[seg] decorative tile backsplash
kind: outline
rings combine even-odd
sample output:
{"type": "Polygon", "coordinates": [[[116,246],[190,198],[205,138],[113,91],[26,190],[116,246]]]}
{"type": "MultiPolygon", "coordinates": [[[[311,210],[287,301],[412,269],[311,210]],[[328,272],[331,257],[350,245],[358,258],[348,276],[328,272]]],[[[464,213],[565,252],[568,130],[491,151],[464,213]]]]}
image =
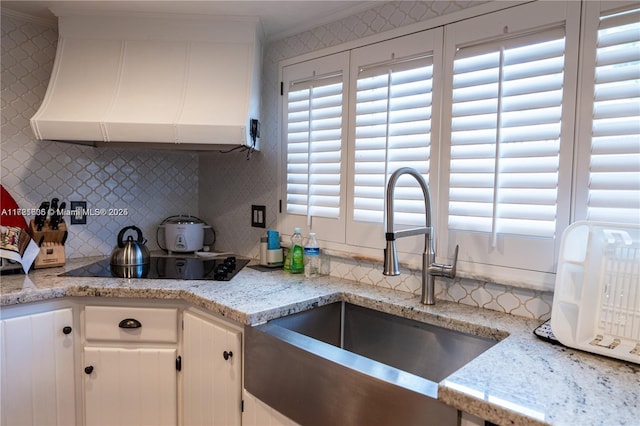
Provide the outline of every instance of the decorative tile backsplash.
{"type": "MultiPolygon", "coordinates": [[[[250,227],[250,204],[266,205],[266,228],[277,228],[280,143],[278,136],[279,83],[278,64],[281,60],[447,14],[483,3],[468,1],[403,1],[379,3],[371,9],[347,18],[265,45],[262,80],[261,149],[248,160],[245,153],[173,153],[96,148],[48,141],[36,141],[29,126],[29,119],[36,111],[44,95],[55,54],[57,35],[52,29],[11,17],[2,16],[2,161],[1,176],[3,185],[12,193],[21,207],[37,207],[42,200],[56,196],[67,201],[86,200],[89,207],[100,208],[118,207],[130,210],[128,216],[105,216],[89,218],[87,225],[71,226],[67,250],[68,257],[104,255],[112,250],[117,232],[126,225],[135,224],[142,228],[151,248],[155,248],[156,225],[166,216],[182,213],[195,214],[211,224],[217,232],[216,250],[231,251],[255,258],[259,256],[258,242],[265,229],[250,227]]],[[[549,319],[553,294],[461,278],[453,280],[436,280],[436,298],[539,319],[549,319]]],[[[382,265],[351,259],[323,256],[330,267],[331,275],[370,285],[392,288],[420,295],[421,271],[403,270],[399,277],[382,276],[382,265]]]]}
{"type": "MultiPolygon", "coordinates": [[[[509,313],[515,315],[545,320],[550,318],[553,297],[553,293],[514,287],[464,278],[457,277],[453,280],[436,278],[435,285],[435,295],[437,299],[444,300],[509,313]]],[[[330,275],[358,282],[367,285],[371,285],[394,289],[411,293],[419,297],[421,293],[421,270],[415,270],[401,269],[401,275],[392,277],[384,276],[382,272],[382,265],[369,262],[323,255],[322,261],[329,264],[330,275]]]]}
{"type": "Polygon", "coordinates": [[[123,150],[108,148],[98,148],[51,141],[37,141],[30,127],[29,120],[37,110],[45,94],[54,60],[57,41],[57,32],[49,27],[2,15],[1,64],[2,68],[1,81],[1,182],[22,208],[37,208],[42,201],[56,197],[67,202],[67,209],[70,201],[87,201],[88,209],[106,209],[107,213],[88,218],[86,225],[68,226],[69,234],[66,246],[67,257],[107,255],[113,250],[119,230],[128,225],[135,225],[141,228],[150,248],[156,248],[156,226],[167,216],[178,214],[198,214],[197,196],[198,170],[197,154],[123,150]],[[123,214],[126,208],[126,215],[108,214],[112,208],[123,214]]]}

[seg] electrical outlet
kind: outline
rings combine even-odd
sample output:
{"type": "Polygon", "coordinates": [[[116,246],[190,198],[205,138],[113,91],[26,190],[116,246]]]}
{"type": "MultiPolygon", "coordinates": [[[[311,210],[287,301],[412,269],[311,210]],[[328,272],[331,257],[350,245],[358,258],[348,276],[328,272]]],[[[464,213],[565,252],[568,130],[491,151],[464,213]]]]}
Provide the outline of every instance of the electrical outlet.
{"type": "Polygon", "coordinates": [[[70,218],[70,225],[83,224],[87,223],[86,211],[87,211],[87,201],[70,201],[70,209],[71,213],[70,218]]]}
{"type": "Polygon", "coordinates": [[[265,218],[266,208],[265,206],[255,205],[251,205],[251,226],[253,227],[266,228],[266,222],[265,218]]]}

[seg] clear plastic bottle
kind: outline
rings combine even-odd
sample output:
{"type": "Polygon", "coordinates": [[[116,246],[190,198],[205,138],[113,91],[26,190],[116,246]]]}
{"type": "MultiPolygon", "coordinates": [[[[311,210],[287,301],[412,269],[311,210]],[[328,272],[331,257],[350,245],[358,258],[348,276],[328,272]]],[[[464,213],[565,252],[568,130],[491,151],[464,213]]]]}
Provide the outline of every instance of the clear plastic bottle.
{"type": "Polygon", "coordinates": [[[304,248],[304,269],[305,277],[310,278],[318,277],[320,274],[321,261],[320,256],[320,249],[316,238],[316,234],[312,232],[309,234],[309,238],[304,248]]]}
{"type": "Polygon", "coordinates": [[[291,239],[291,245],[289,249],[290,261],[290,265],[289,272],[295,274],[304,272],[304,259],[303,244],[301,232],[300,228],[296,227],[294,230],[294,233],[291,239]]]}

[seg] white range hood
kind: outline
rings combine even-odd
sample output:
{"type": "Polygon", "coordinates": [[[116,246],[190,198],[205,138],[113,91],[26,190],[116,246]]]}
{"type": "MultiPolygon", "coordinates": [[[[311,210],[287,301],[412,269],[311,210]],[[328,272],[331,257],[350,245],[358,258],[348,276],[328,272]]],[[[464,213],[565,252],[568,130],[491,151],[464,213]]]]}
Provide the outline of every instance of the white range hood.
{"type": "Polygon", "coordinates": [[[156,147],[205,150],[238,145],[259,148],[251,130],[257,126],[259,107],[261,52],[261,28],[257,19],[182,15],[95,14],[53,9],[59,20],[59,41],[51,78],[43,103],[30,122],[37,139],[87,143],[97,146],[138,146],[144,143],[156,147]]]}

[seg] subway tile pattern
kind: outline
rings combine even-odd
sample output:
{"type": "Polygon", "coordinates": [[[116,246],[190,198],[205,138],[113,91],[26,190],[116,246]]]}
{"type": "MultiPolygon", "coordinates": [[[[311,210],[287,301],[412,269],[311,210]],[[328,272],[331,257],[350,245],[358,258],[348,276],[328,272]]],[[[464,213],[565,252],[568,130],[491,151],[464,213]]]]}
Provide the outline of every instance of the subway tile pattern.
{"type": "Polygon", "coordinates": [[[1,45],[1,175],[2,183],[13,196],[21,208],[37,208],[41,201],[57,197],[67,202],[85,200],[89,209],[99,209],[96,216],[88,218],[86,225],[69,225],[69,218],[65,217],[70,235],[65,246],[67,258],[106,255],[114,248],[119,230],[126,226],[135,225],[141,228],[150,248],[156,248],[156,228],[163,218],[176,214],[197,214],[197,199],[198,167],[197,154],[125,150],[108,148],[97,148],[58,142],[36,140],[30,127],[29,120],[37,110],[45,94],[54,60],[58,33],[51,28],[18,18],[3,15],[1,25],[2,34],[1,45]]]}

